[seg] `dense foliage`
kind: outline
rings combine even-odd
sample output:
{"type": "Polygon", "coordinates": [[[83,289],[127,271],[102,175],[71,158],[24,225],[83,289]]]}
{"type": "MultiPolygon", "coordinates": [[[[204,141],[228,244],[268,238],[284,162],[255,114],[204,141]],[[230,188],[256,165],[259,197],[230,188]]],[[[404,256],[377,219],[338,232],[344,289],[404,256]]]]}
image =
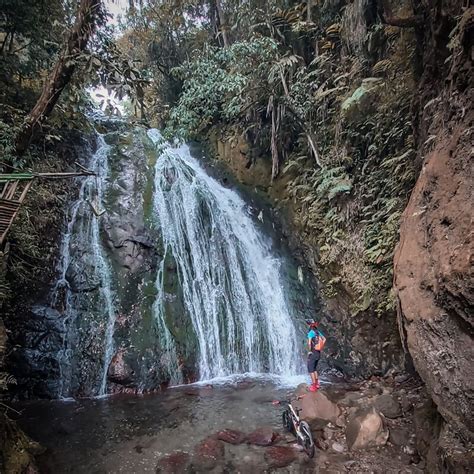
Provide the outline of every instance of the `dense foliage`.
{"type": "MultiPolygon", "coordinates": [[[[415,177],[416,167],[409,108],[414,84],[411,62],[416,50],[413,29],[387,25],[375,2],[317,2],[242,0],[144,0],[130,3],[130,8],[120,22],[120,35],[105,26],[105,19],[87,50],[77,57],[79,72],[66,90],[42,134],[43,145],[60,140],[63,126],[82,127],[89,100],[84,87],[101,84],[121,97],[131,97],[135,101],[128,110],[165,129],[168,136],[204,140],[211,135],[227,141],[244,140],[250,145],[250,171],[257,160],[269,161],[272,171],[268,179],[284,183],[285,195],[272,195],[288,208],[303,238],[319,249],[320,271],[328,296],[341,291],[351,293],[354,312],[371,307],[381,313],[390,307],[391,263],[400,217],[415,177]]],[[[7,86],[1,100],[0,147],[6,162],[22,167],[28,159],[15,156],[13,137],[60,51],[64,30],[73,22],[75,2],[37,2],[33,5],[4,0],[0,25],[3,32],[2,54],[7,60],[0,67],[1,79],[7,86]],[[20,16],[22,8],[45,20],[43,25],[20,16]]]]}
{"type": "Polygon", "coordinates": [[[126,35],[131,38],[142,13],[147,26],[140,29],[143,45],[149,43],[142,56],[145,62],[165,64],[151,79],[166,88],[162,79],[165,75],[175,81],[173,92],[161,94],[160,120],[165,122],[168,136],[201,139],[218,131],[225,140],[244,139],[250,146],[251,160],[272,160],[272,180],[281,179],[285,183],[286,195],[273,196],[287,203],[304,238],[319,248],[319,270],[328,297],[342,291],[351,294],[354,312],[373,308],[380,314],[391,308],[392,258],[398,235],[399,220],[415,178],[416,166],[410,114],[410,102],[414,82],[410,62],[415,46],[413,31],[385,25],[375,10],[362,3],[313,3],[285,2],[224,2],[220,4],[227,30],[227,44],[222,41],[222,23],[215,26],[214,2],[175,2],[171,14],[178,25],[172,46],[163,40],[163,32],[156,28],[171,11],[160,2],[148,1],[142,10],[136,9],[126,35]],[[196,14],[201,19],[189,28],[189,19],[196,14]],[[149,21],[150,12],[161,21],[149,21]],[[170,53],[179,50],[174,62],[170,53]]]}

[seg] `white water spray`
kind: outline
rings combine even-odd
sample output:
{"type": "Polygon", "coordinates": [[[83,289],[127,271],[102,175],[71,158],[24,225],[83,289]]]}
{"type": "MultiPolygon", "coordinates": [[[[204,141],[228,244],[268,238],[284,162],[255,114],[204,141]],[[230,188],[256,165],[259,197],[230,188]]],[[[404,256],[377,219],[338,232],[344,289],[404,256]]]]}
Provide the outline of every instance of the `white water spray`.
{"type": "Polygon", "coordinates": [[[109,267],[100,237],[99,219],[90,209],[89,202],[101,210],[103,205],[104,191],[104,184],[109,173],[108,158],[110,146],[106,144],[102,136],[98,135],[98,149],[91,157],[88,166],[97,175],[83,178],[78,198],[71,207],[70,217],[67,228],[62,240],[58,268],[59,277],[53,289],[51,300],[51,307],[57,307],[62,297],[64,299],[62,311],[65,315],[63,320],[64,334],[63,347],[59,354],[61,375],[60,396],[69,396],[71,378],[70,367],[74,349],[69,346],[67,327],[73,323],[79,312],[68,282],[66,276],[69,267],[73,259],[73,253],[83,246],[87,252],[92,254],[95,265],[94,272],[99,284],[99,290],[100,306],[106,318],[105,323],[105,334],[103,360],[100,378],[96,391],[98,395],[106,394],[107,372],[114,351],[113,338],[115,319],[115,311],[113,302],[112,281],[109,267]]]}
{"type": "MultiPolygon", "coordinates": [[[[300,372],[296,333],[282,285],[280,271],[281,261],[273,255],[270,241],[257,227],[248,212],[248,206],[235,191],[225,188],[208,175],[191,155],[186,145],[176,148],[162,142],[157,148],[159,155],[155,169],[155,188],[154,203],[157,222],[163,236],[165,252],[170,252],[176,261],[186,309],[198,342],[199,379],[208,379],[246,372],[257,373],[267,372],[287,376],[300,372]]],[[[175,342],[165,323],[163,312],[163,268],[157,277],[157,289],[162,298],[157,298],[155,312],[167,352],[168,370],[173,382],[180,383],[175,342]]],[[[149,130],[149,136],[156,144],[162,139],[157,130],[149,130]]]]}

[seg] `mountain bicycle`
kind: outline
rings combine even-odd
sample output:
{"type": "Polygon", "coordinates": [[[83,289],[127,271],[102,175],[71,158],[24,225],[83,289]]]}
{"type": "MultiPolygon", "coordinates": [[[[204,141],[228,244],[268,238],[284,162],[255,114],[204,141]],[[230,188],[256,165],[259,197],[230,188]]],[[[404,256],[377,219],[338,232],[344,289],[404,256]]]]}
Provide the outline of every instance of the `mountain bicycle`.
{"type": "Polygon", "coordinates": [[[313,458],[315,453],[315,447],[310,427],[306,421],[300,419],[299,414],[301,409],[294,408],[291,403],[292,399],[285,402],[287,407],[282,414],[283,427],[287,431],[293,434],[297,438],[297,442],[303,449],[310,458],[313,458]]]}

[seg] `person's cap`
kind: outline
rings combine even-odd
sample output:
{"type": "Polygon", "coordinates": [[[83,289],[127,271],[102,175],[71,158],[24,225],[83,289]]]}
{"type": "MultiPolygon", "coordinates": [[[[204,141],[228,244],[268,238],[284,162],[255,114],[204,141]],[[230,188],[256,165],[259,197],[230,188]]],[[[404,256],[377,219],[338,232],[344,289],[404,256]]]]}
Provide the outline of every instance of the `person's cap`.
{"type": "Polygon", "coordinates": [[[306,319],[305,322],[310,326],[316,327],[320,324],[317,322],[313,319],[306,319]]]}

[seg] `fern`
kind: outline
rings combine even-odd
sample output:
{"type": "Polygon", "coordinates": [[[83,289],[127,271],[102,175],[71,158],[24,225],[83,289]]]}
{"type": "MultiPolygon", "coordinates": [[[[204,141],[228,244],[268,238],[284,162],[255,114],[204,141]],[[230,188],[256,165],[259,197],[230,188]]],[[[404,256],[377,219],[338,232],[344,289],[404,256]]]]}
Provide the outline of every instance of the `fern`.
{"type": "Polygon", "coordinates": [[[344,193],[349,193],[352,189],[352,182],[348,179],[338,181],[333,187],[332,186],[328,193],[328,198],[330,201],[336,197],[337,196],[344,193]]]}

